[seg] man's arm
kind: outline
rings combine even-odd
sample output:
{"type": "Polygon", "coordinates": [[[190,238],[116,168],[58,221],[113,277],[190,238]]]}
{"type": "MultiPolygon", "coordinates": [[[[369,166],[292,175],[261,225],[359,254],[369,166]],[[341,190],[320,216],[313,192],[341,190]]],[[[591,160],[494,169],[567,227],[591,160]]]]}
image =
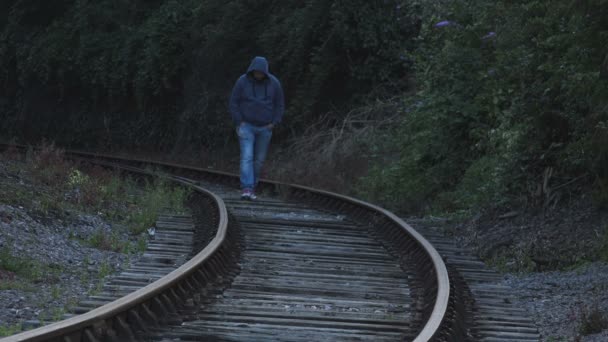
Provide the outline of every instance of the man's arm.
{"type": "Polygon", "coordinates": [[[235,84],[233,88],[229,103],[229,110],[233,119],[234,123],[238,126],[242,123],[242,114],[240,108],[241,97],[242,87],[242,82],[240,77],[235,84]]]}

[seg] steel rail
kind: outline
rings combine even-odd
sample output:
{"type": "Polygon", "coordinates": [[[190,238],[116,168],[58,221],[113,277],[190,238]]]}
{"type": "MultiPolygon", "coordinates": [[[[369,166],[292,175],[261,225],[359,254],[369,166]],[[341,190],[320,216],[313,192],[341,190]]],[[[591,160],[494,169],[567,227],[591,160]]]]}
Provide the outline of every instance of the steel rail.
{"type": "MultiPolygon", "coordinates": [[[[415,240],[427,255],[434,269],[436,280],[436,293],[433,308],[424,326],[413,342],[430,341],[437,337],[441,330],[446,319],[450,297],[450,280],[447,268],[441,256],[428,240],[427,240],[413,228],[393,213],[385,209],[367,202],[344,195],[300,185],[280,182],[266,179],[262,179],[259,183],[279,187],[285,187],[331,198],[363,208],[381,214],[400,227],[402,231],[415,240]]],[[[66,151],[71,154],[91,158],[100,158],[118,161],[152,165],[174,169],[179,169],[209,174],[232,179],[238,179],[238,175],[232,173],[166,162],[133,158],[127,158],[101,154],[96,154],[77,151],[66,151]]]]}
{"type": "MultiPolygon", "coordinates": [[[[450,279],[446,265],[437,251],[422,235],[390,211],[380,207],[348,196],[304,186],[268,180],[260,180],[262,185],[287,189],[291,192],[297,192],[331,199],[384,218],[381,229],[389,225],[398,226],[398,235],[404,234],[414,241],[423,252],[427,263],[431,264],[434,274],[430,288],[434,293],[431,298],[434,302],[431,311],[425,314],[425,323],[413,341],[418,342],[451,339],[455,337],[449,337],[452,323],[449,318],[451,287],[450,279]]],[[[185,178],[173,178],[183,184],[189,184],[199,191],[211,196],[217,204],[220,211],[220,224],[217,235],[206,248],[191,260],[162,279],[116,301],[82,315],[0,340],[0,342],[27,341],[42,341],[93,326],[97,322],[109,319],[153,298],[161,293],[166,291],[193,272],[218,249],[224,240],[228,224],[227,210],[222,200],[215,194],[193,184],[185,178]]],[[[237,175],[226,172],[151,160],[137,159],[75,151],[66,151],[66,154],[87,159],[100,159],[128,165],[151,165],[172,170],[180,170],[189,174],[196,173],[219,177],[232,181],[238,179],[237,175]]],[[[395,237],[395,232],[388,237],[395,237]]]]}
{"type": "MultiPolygon", "coordinates": [[[[64,337],[63,341],[72,341],[71,335],[83,336],[87,334],[92,334],[98,324],[122,315],[123,316],[130,310],[148,302],[172,289],[199,270],[216,253],[225,242],[228,232],[228,212],[223,200],[213,193],[203,188],[182,180],[174,178],[172,180],[189,187],[202,194],[211,198],[217,207],[219,219],[216,235],[204,249],[180,267],[158,280],[117,300],[80,315],[35,329],[0,339],[0,342],[37,341],[45,341],[64,337]]],[[[123,168],[133,172],[137,172],[137,168],[123,168]]],[[[139,170],[140,173],[151,175],[147,171],[139,170]]]]}

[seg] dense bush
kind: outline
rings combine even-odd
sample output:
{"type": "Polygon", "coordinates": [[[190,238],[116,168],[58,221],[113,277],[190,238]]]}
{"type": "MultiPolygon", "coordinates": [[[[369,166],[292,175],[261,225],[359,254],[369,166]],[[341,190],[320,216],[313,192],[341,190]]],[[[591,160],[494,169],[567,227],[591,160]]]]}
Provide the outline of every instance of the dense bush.
{"type": "Polygon", "coordinates": [[[364,182],[363,189],[368,195],[412,210],[429,209],[454,210],[516,202],[523,204],[533,201],[547,205],[558,201],[557,189],[563,184],[573,184],[580,180],[592,181],[596,186],[598,203],[607,199],[608,170],[608,87],[606,63],[608,52],[608,2],[604,0],[573,1],[500,1],[461,0],[438,2],[426,9],[415,59],[418,93],[402,123],[399,133],[392,142],[400,151],[400,159],[388,166],[379,166],[364,182]]]}
{"type": "Polygon", "coordinates": [[[288,99],[288,126],[298,131],[330,109],[351,107],[364,94],[374,92],[374,96],[384,96],[405,89],[410,61],[399,57],[413,47],[413,38],[419,32],[415,6],[403,1],[344,1],[222,0],[91,1],[77,0],[45,1],[14,0],[0,3],[0,109],[0,130],[3,134],[30,141],[44,137],[64,143],[94,146],[119,147],[137,145],[178,148],[223,145],[230,128],[226,102],[234,81],[246,68],[254,55],[266,55],[271,63],[271,70],[282,79],[288,99]]]}
{"type": "MultiPolygon", "coordinates": [[[[400,125],[379,133],[365,147],[380,157],[360,187],[364,195],[411,210],[455,210],[512,203],[550,206],[560,201],[560,193],[580,184],[592,185],[597,204],[608,205],[608,20],[608,0],[531,1],[433,0],[333,1],[235,0],[167,0],[122,2],[71,0],[54,1],[8,0],[0,3],[0,134],[32,142],[43,137],[82,147],[150,147],[179,150],[208,148],[218,149],[235,140],[225,105],[234,81],[245,69],[253,55],[266,55],[286,90],[288,106],[286,122],[276,133],[310,136],[320,118],[331,133],[352,109],[402,94],[393,106],[404,108],[400,125]],[[399,132],[381,144],[375,140],[387,131],[399,132]],[[416,85],[417,95],[406,92],[416,85]]],[[[379,114],[369,120],[383,122],[384,115],[379,114]]]]}

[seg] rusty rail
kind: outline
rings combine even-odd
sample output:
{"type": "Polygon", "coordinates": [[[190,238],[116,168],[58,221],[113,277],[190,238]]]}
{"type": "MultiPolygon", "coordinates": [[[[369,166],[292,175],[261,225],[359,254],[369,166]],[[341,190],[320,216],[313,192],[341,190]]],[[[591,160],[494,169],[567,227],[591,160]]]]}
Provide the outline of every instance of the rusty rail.
{"type": "MultiPolygon", "coordinates": [[[[428,278],[427,296],[429,300],[429,306],[425,310],[426,322],[414,342],[437,340],[458,340],[459,336],[454,336],[454,332],[460,329],[452,326],[454,322],[446,317],[455,315],[454,301],[450,302],[451,283],[446,266],[438,252],[426,239],[401,219],[387,210],[363,201],[343,195],[299,185],[285,183],[269,180],[261,180],[259,185],[278,189],[282,192],[289,192],[291,197],[306,197],[309,202],[325,203],[322,205],[348,205],[352,206],[354,211],[359,211],[358,216],[367,216],[381,225],[379,233],[390,241],[394,241],[394,250],[404,253],[411,253],[404,250],[405,246],[412,248],[412,242],[422,251],[421,260],[421,266],[424,272],[431,272],[434,276],[428,278]]],[[[101,158],[118,162],[133,163],[137,165],[152,165],[163,168],[172,173],[179,171],[185,176],[204,176],[209,177],[213,180],[221,180],[234,183],[238,180],[238,175],[226,172],[205,169],[171,163],[140,159],[129,159],[113,156],[71,151],[74,155],[89,158],[101,158]]]]}
{"type": "MultiPolygon", "coordinates": [[[[198,191],[213,198],[219,211],[218,234],[206,248],[190,261],[164,278],[140,290],[107,305],[80,316],[0,340],[2,342],[51,340],[62,337],[62,341],[96,340],[94,335],[99,335],[104,326],[127,335],[132,334],[129,324],[142,322],[140,311],[154,318],[151,305],[159,312],[171,309],[171,300],[184,301],[188,292],[185,288],[195,287],[200,281],[197,277],[204,279],[219,264],[211,262],[214,256],[219,254],[226,237],[228,224],[227,210],[221,199],[215,195],[193,184],[187,177],[198,177],[220,182],[236,183],[238,178],[235,174],[157,161],[138,159],[130,159],[113,156],[74,151],[66,151],[71,157],[108,162],[135,167],[151,165],[164,170],[173,175],[175,180],[191,186],[198,191]]],[[[423,325],[414,341],[460,341],[459,327],[455,326],[457,321],[454,294],[447,268],[437,251],[426,239],[393,213],[379,207],[351,197],[303,186],[266,180],[261,180],[260,185],[267,188],[278,190],[284,195],[327,208],[338,208],[348,210],[358,220],[367,222],[375,228],[375,232],[389,243],[389,249],[397,254],[406,255],[416,258],[419,272],[426,275],[424,292],[423,325]]]]}
{"type": "MultiPolygon", "coordinates": [[[[196,192],[210,199],[214,206],[214,215],[216,219],[217,231],[216,235],[204,249],[183,265],[159,280],[145,287],[115,301],[81,315],[8,337],[0,340],[4,342],[31,341],[97,341],[105,337],[123,336],[130,340],[134,340],[134,332],[130,325],[143,330],[150,323],[157,324],[163,321],[163,316],[173,311],[188,299],[191,293],[202,286],[217,274],[224,273],[230,257],[227,249],[231,247],[229,227],[228,214],[225,204],[218,196],[200,187],[178,179],[171,179],[176,182],[191,188],[196,192]]],[[[129,167],[123,169],[149,175],[146,171],[129,167]]]]}

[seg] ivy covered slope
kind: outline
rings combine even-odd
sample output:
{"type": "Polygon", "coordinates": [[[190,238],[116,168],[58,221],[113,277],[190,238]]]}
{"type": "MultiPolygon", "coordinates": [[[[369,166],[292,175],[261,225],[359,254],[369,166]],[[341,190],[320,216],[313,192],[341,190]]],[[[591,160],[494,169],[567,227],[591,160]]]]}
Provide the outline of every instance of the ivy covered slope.
{"type": "Polygon", "coordinates": [[[570,1],[470,1],[437,1],[427,7],[414,56],[418,91],[396,134],[386,145],[397,151],[399,157],[388,166],[383,163],[373,171],[364,183],[364,193],[400,208],[447,211],[514,204],[550,207],[577,188],[586,190],[592,185],[595,204],[607,206],[608,200],[608,0],[570,1]]]}
{"type": "Polygon", "coordinates": [[[410,63],[398,57],[412,49],[419,25],[413,7],[402,1],[325,1],[242,0],[94,1],[70,0],[48,1],[4,0],[0,4],[0,129],[3,134],[30,141],[45,137],[64,143],[113,146],[153,145],[157,147],[216,146],[223,144],[227,133],[232,133],[226,102],[234,82],[246,69],[253,55],[264,55],[270,60],[272,72],[279,75],[288,97],[290,129],[303,128],[328,110],[346,107],[357,102],[362,94],[396,92],[404,89],[410,63]]]}

